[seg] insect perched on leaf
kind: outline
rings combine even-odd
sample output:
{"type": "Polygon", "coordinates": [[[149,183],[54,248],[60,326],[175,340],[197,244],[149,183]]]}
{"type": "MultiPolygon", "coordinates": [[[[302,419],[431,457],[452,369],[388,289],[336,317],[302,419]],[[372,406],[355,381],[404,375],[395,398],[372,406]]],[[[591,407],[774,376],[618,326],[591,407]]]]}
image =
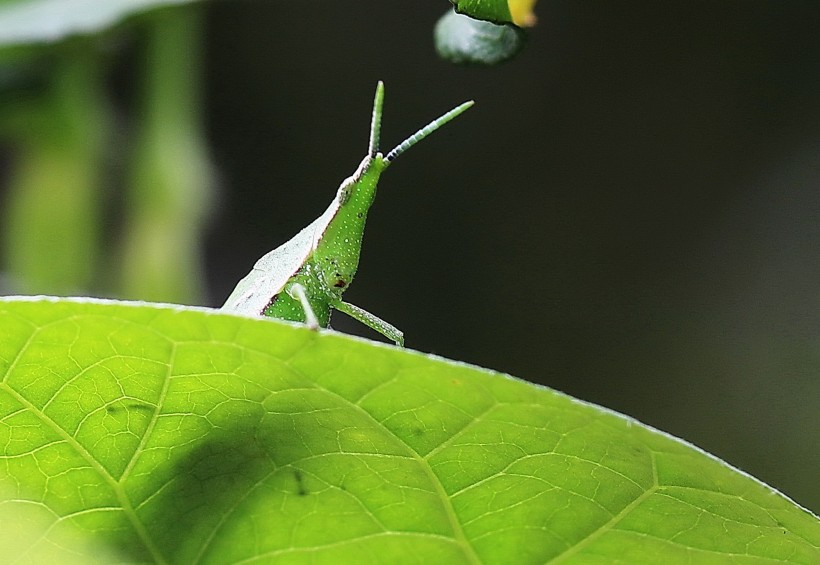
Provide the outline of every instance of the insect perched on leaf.
{"type": "Polygon", "coordinates": [[[259,259],[249,274],[240,281],[221,309],[226,311],[265,316],[304,323],[313,328],[328,327],[332,308],[346,313],[400,345],[404,343],[403,332],[376,316],[352,304],[342,301],[342,295],[352,281],[357,270],[367,213],[374,200],[378,181],[383,171],[400,155],[421,140],[472,106],[472,100],[460,105],[430,123],[402,142],[384,156],[379,150],[380,127],[385,86],[380,80],[377,86],[373,108],[368,152],[353,175],[342,182],[333,201],[324,213],[290,240],[259,259]]]}

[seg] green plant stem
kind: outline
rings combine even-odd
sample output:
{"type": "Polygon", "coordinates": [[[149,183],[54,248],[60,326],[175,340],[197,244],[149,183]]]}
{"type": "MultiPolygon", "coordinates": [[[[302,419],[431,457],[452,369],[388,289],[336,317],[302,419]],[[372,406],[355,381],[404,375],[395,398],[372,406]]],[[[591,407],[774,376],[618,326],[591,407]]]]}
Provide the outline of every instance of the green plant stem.
{"type": "Polygon", "coordinates": [[[198,59],[201,41],[201,18],[198,9],[185,8],[159,11],[148,19],[149,32],[144,61],[145,76],[141,107],[141,120],[134,150],[127,207],[120,295],[147,300],[189,303],[199,301],[202,294],[202,275],[200,251],[200,236],[211,199],[211,175],[201,134],[198,59]]]}
{"type": "Polygon", "coordinates": [[[5,264],[12,292],[47,294],[85,293],[93,282],[99,258],[99,226],[100,176],[104,142],[109,126],[109,116],[103,94],[101,62],[90,43],[83,41],[72,41],[55,50],[55,59],[44,95],[7,108],[3,121],[18,150],[10,180],[9,197],[4,207],[3,234],[5,264]]]}

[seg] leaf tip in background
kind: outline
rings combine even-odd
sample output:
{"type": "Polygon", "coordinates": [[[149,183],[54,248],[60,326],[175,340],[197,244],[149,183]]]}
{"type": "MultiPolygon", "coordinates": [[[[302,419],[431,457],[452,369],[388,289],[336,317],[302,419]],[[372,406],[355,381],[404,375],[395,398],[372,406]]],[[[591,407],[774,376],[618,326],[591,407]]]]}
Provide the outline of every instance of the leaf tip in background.
{"type": "Polygon", "coordinates": [[[495,65],[509,60],[521,51],[526,41],[526,35],[523,30],[511,24],[498,24],[475,19],[465,15],[450,11],[440,18],[435,27],[434,34],[435,45],[439,56],[450,62],[458,64],[495,65]]]}
{"type": "Polygon", "coordinates": [[[0,1],[0,49],[18,45],[55,43],[71,36],[97,33],[115,25],[127,18],[144,11],[169,6],[191,3],[196,0],[47,0],[9,1],[0,1]]]}

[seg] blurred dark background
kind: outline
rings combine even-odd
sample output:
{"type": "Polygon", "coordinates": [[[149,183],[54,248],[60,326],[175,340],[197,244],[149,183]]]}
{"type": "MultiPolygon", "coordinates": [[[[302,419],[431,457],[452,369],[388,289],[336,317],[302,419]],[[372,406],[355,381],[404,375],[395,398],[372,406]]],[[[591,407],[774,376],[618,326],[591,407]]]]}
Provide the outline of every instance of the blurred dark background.
{"type": "MultiPolygon", "coordinates": [[[[536,9],[539,20],[522,55],[498,68],[457,68],[437,59],[431,39],[433,25],[446,7],[444,1],[417,1],[300,2],[298,8],[275,2],[233,2],[208,5],[206,120],[214,159],[220,173],[221,199],[206,247],[212,305],[218,305],[259,256],[286,240],[323,211],[340,181],[355,169],[366,148],[370,106],[376,80],[385,80],[386,94],[382,139],[386,150],[432,118],[465,99],[476,99],[475,108],[403,156],[384,176],[370,217],[359,274],[346,298],[404,329],[409,347],[503,371],[629,415],[693,443],[769,483],[815,511],[820,509],[820,170],[820,9],[818,2],[704,2],[622,3],[541,0],[536,9]]],[[[341,331],[374,337],[367,329],[337,313],[332,324],[341,331]]]]}

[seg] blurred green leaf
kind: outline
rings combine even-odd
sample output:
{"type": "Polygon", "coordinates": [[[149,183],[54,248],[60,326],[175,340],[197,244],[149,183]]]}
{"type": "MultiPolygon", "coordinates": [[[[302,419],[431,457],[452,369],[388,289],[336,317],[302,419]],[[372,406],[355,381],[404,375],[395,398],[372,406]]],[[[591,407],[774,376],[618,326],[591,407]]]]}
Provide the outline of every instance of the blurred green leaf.
{"type": "Polygon", "coordinates": [[[195,0],[8,0],[0,4],[0,47],[34,43],[48,43],[58,41],[72,35],[96,33],[116,24],[122,20],[138,13],[159,7],[189,3],[195,0]]]}
{"type": "MultiPolygon", "coordinates": [[[[195,303],[201,301],[203,276],[200,250],[201,234],[212,197],[211,169],[205,147],[199,99],[199,56],[201,49],[201,17],[197,10],[188,7],[158,11],[142,19],[144,79],[138,82],[142,97],[132,142],[122,143],[114,134],[105,81],[105,56],[93,39],[70,40],[50,48],[47,56],[8,59],[14,63],[0,68],[16,70],[46,60],[49,64],[35,88],[29,88],[12,73],[0,118],[0,131],[16,145],[7,204],[3,209],[3,257],[10,287],[28,293],[69,294],[93,292],[160,301],[195,303]],[[103,182],[124,149],[131,151],[129,187],[116,260],[101,261],[103,247],[99,240],[104,227],[100,214],[114,199],[103,182]]],[[[63,5],[52,14],[58,17],[63,5]]]]}
{"type": "Polygon", "coordinates": [[[673,563],[762,562],[817,563],[820,558],[820,521],[779,493],[689,445],[622,416],[504,375],[410,351],[264,319],[244,318],[201,309],[64,299],[0,299],[0,490],[13,500],[18,521],[46,524],[44,536],[29,539],[26,556],[53,545],[84,555],[92,546],[72,533],[81,529],[129,562],[184,563],[271,562],[354,563],[542,563],[551,559],[583,563],[673,563]]]}
{"type": "Polygon", "coordinates": [[[491,65],[501,63],[514,57],[522,48],[526,40],[526,35],[523,30],[511,24],[502,25],[476,19],[451,11],[440,18],[435,27],[434,35],[437,52],[444,59],[457,64],[478,64],[491,65]]]}

